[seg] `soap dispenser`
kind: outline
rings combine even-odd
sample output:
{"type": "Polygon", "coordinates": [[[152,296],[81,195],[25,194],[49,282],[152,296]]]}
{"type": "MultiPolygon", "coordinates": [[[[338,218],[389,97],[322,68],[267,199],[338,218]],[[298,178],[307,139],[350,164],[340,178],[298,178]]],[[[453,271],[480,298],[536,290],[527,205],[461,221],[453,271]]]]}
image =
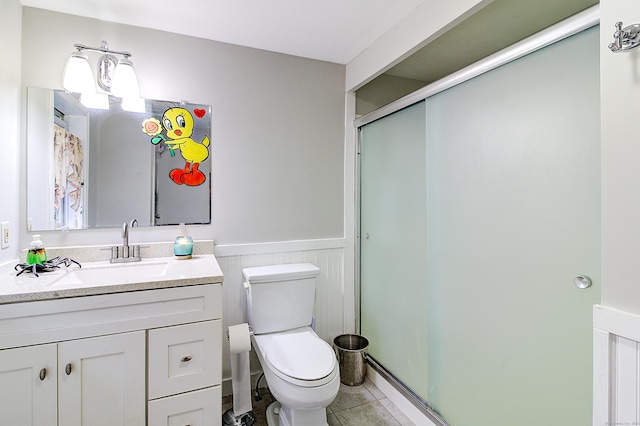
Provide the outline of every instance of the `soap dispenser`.
{"type": "Polygon", "coordinates": [[[45,250],[44,245],[39,234],[37,234],[32,236],[32,241],[29,249],[26,256],[26,264],[41,264],[47,261],[47,258],[45,250]]]}

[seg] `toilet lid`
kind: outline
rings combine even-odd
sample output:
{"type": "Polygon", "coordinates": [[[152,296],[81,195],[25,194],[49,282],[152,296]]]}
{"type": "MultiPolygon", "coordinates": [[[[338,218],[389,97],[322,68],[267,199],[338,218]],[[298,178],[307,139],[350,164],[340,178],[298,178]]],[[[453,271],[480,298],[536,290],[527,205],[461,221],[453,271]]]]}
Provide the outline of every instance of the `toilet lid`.
{"type": "Polygon", "coordinates": [[[271,344],[269,350],[266,355],[270,364],[276,369],[287,376],[302,380],[315,380],[323,378],[327,376],[333,371],[335,363],[335,354],[328,344],[316,336],[309,332],[296,333],[274,336],[271,344]]]}

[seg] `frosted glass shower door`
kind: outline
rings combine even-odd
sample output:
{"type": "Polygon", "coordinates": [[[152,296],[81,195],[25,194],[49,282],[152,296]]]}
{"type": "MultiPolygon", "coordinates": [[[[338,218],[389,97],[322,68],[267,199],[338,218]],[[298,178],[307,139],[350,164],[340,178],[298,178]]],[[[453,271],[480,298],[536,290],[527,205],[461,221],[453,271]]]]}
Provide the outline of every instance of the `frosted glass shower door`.
{"type": "Polygon", "coordinates": [[[371,356],[415,392],[452,426],[590,426],[592,407],[592,306],[600,301],[600,140],[599,29],[591,28],[435,95],[422,102],[360,128],[360,307],[361,333],[369,339],[371,356]],[[593,286],[579,290],[573,280],[580,275],[591,277],[593,286]]]}
{"type": "Polygon", "coordinates": [[[426,323],[427,319],[426,274],[426,176],[425,103],[421,102],[362,128],[360,136],[360,227],[361,231],[360,259],[361,333],[370,341],[369,354],[417,392],[426,393],[427,355],[426,323]]]}
{"type": "Polygon", "coordinates": [[[427,211],[430,348],[428,359],[431,404],[454,426],[583,426],[591,424],[592,400],[592,306],[600,301],[600,137],[599,30],[594,27],[427,99],[428,205],[427,211]],[[579,290],[572,281],[576,275],[588,275],[595,285],[579,290]]]}

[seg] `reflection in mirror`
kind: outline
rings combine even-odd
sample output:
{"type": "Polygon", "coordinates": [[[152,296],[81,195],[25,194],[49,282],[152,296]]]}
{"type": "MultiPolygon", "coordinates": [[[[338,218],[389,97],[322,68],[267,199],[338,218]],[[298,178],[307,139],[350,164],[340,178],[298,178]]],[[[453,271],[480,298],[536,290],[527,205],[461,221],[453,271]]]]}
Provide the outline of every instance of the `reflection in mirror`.
{"type": "Polygon", "coordinates": [[[80,102],[78,94],[55,90],[29,87],[27,93],[27,205],[28,225],[30,230],[78,229],[117,227],[136,218],[140,226],[191,224],[210,224],[211,162],[210,158],[211,106],[155,100],[140,100],[139,104],[127,104],[109,95],[108,109],[87,108],[80,102]]]}

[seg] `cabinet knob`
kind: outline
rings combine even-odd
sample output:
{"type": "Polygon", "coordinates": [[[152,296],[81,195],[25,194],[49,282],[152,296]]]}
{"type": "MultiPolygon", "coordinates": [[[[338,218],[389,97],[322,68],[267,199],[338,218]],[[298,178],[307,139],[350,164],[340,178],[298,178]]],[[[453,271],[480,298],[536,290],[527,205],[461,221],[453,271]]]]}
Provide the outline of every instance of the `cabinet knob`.
{"type": "Polygon", "coordinates": [[[70,375],[72,370],[72,366],[71,363],[67,363],[65,367],[65,371],[66,375],[70,375]]]}
{"type": "Polygon", "coordinates": [[[42,382],[46,378],[46,374],[47,374],[46,368],[42,368],[39,373],[39,378],[42,382]]]}
{"type": "Polygon", "coordinates": [[[192,356],[188,355],[181,357],[181,362],[184,363],[188,362],[192,360],[192,356]]]}

